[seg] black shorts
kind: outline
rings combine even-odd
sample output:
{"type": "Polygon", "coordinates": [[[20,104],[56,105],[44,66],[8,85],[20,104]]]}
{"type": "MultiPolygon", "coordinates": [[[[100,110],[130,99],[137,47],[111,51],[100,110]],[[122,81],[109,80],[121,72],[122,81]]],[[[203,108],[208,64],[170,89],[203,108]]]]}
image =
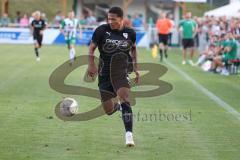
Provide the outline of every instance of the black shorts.
{"type": "Polygon", "coordinates": [[[167,34],[158,34],[159,38],[159,43],[163,43],[164,45],[168,45],[168,43],[169,35],[167,34]]]}
{"type": "Polygon", "coordinates": [[[122,75],[120,74],[116,76],[112,76],[112,78],[109,77],[111,76],[103,76],[99,75],[98,78],[98,85],[101,97],[101,101],[104,102],[113,98],[117,96],[116,92],[117,92],[118,89],[123,87],[130,88],[130,81],[128,75],[126,74],[122,75]]]}
{"type": "Polygon", "coordinates": [[[117,53],[113,55],[112,55],[109,63],[109,58],[105,57],[103,58],[105,59],[100,61],[99,72],[98,84],[101,96],[102,103],[103,102],[109,100],[117,96],[117,94],[116,94],[118,89],[123,87],[130,88],[130,81],[128,75],[131,71],[132,66],[131,59],[129,59],[129,55],[124,53],[117,53]]]}
{"type": "Polygon", "coordinates": [[[33,37],[35,45],[37,42],[39,46],[43,46],[42,45],[43,36],[41,35],[34,35],[33,37]]]}
{"type": "Polygon", "coordinates": [[[182,44],[184,49],[190,48],[194,47],[194,39],[182,39],[182,44]]]}

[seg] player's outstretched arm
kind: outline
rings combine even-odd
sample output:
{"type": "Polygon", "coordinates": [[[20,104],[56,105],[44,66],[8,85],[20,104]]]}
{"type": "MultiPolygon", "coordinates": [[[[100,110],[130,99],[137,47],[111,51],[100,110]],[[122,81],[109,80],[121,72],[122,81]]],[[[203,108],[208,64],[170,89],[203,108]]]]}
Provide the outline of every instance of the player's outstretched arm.
{"type": "Polygon", "coordinates": [[[90,46],[89,47],[89,55],[88,70],[88,75],[92,77],[93,77],[97,74],[97,70],[98,71],[96,66],[94,62],[94,52],[96,48],[97,47],[95,43],[91,42],[90,46]]]}
{"type": "Polygon", "coordinates": [[[136,76],[135,79],[135,83],[139,83],[140,78],[139,73],[139,69],[137,61],[137,52],[136,43],[135,43],[132,48],[131,50],[131,54],[133,65],[133,71],[134,71],[136,76]]]}

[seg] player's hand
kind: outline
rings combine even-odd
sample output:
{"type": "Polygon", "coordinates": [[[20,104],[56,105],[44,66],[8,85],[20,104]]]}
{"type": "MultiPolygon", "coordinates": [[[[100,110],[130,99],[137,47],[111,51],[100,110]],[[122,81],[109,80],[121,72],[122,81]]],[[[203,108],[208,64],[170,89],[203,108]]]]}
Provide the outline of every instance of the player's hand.
{"type": "Polygon", "coordinates": [[[134,81],[137,85],[140,81],[140,75],[138,71],[134,71],[135,73],[135,77],[134,81]]]}
{"type": "Polygon", "coordinates": [[[91,77],[93,77],[97,74],[98,70],[95,64],[91,65],[88,65],[88,75],[91,77]]]}

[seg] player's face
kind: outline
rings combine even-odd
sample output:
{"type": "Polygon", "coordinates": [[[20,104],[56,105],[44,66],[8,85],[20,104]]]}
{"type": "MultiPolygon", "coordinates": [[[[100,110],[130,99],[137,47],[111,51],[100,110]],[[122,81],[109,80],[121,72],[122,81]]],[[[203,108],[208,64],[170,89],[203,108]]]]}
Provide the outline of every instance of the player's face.
{"type": "Polygon", "coordinates": [[[227,36],[228,39],[234,39],[234,37],[232,33],[228,33],[227,36]]]}
{"type": "Polygon", "coordinates": [[[38,20],[39,20],[41,16],[39,15],[41,14],[35,14],[35,19],[38,20]]]}
{"type": "Polygon", "coordinates": [[[74,18],[74,12],[69,12],[69,15],[68,15],[70,19],[74,18]]]}
{"type": "Polygon", "coordinates": [[[166,14],[164,13],[162,13],[161,16],[161,18],[165,19],[166,18],[166,14]]]}
{"type": "Polygon", "coordinates": [[[190,19],[191,17],[191,13],[189,12],[187,13],[186,13],[185,17],[186,15],[186,19],[190,19]]]}
{"type": "Polygon", "coordinates": [[[109,25],[110,23],[110,27],[113,29],[120,29],[122,24],[123,18],[121,17],[119,17],[115,14],[108,13],[110,14],[108,14],[108,18],[107,21],[109,25]]]}

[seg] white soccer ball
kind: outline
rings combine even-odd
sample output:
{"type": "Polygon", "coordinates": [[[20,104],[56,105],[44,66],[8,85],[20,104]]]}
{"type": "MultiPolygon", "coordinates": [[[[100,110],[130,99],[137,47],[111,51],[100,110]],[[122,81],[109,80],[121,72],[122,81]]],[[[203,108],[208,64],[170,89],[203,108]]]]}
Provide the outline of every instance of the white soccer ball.
{"type": "Polygon", "coordinates": [[[71,116],[75,115],[78,111],[79,106],[77,101],[75,99],[67,97],[68,98],[64,98],[60,104],[60,113],[64,116],[70,117],[71,116]]]}

